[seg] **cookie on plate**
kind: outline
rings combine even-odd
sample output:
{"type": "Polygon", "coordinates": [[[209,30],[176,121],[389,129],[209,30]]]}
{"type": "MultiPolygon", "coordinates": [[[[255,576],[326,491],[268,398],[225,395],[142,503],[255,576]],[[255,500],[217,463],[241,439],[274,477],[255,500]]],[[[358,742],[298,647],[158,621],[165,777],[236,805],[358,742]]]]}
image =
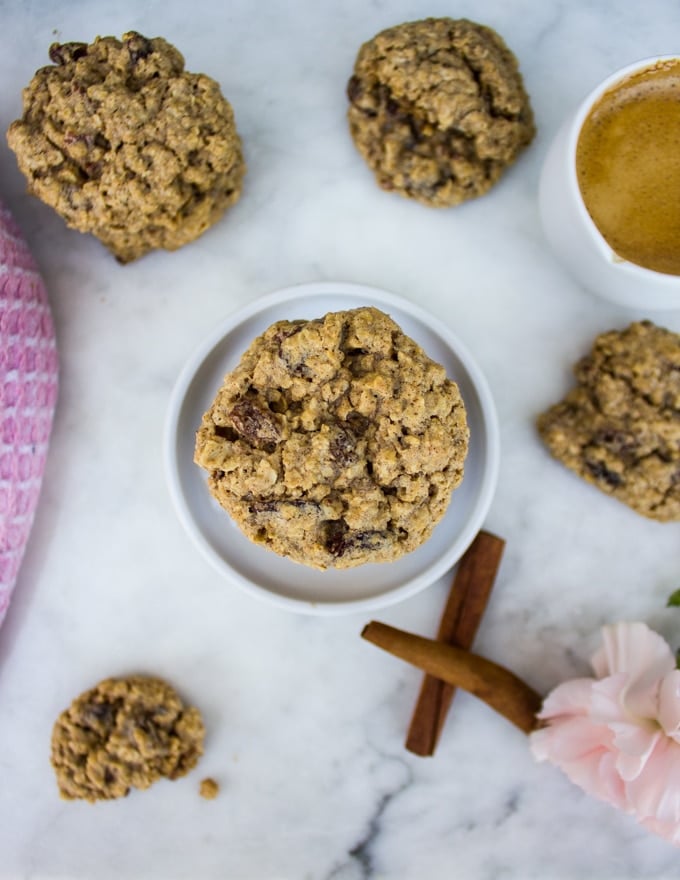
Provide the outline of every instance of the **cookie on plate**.
{"type": "Polygon", "coordinates": [[[495,30],[465,19],[432,18],[403,24],[384,30],[361,47],[347,89],[350,105],[348,113],[351,136],[381,187],[435,207],[450,207],[485,193],[533,139],[535,131],[532,110],[515,57],[495,30]]]}
{"type": "Polygon", "coordinates": [[[647,321],[632,324],[621,332],[616,330],[597,336],[590,354],[577,363],[574,371],[578,384],[565,398],[538,417],[538,429],[550,452],[578,475],[644,516],[661,521],[680,520],[680,335],[647,321]]]}
{"type": "Polygon", "coordinates": [[[371,306],[327,314],[319,319],[276,322],[251,344],[235,369],[226,376],[196,435],[195,462],[209,472],[208,489],[250,539],[290,559],[319,569],[347,568],[365,563],[392,561],[422,545],[444,513],[454,490],[462,480],[469,436],[464,405],[457,386],[389,316],[371,306]]]}
{"type": "Polygon", "coordinates": [[[203,752],[204,726],[198,709],[185,707],[174,689],[163,680],[144,676],[106,679],[74,700],[70,707],[59,716],[53,728],[51,748],[51,762],[56,773],[61,796],[65,799],[84,799],[91,802],[126,796],[131,788],[145,789],[163,777],[175,779],[188,773],[196,764],[203,752]]]}
{"type": "Polygon", "coordinates": [[[124,264],[156,248],[174,250],[202,235],[239,198],[245,167],[232,109],[215,81],[205,75],[185,72],[182,54],[162,38],[148,39],[132,31],[119,40],[113,37],[97,38],[92,44],[80,43],[53,44],[49,52],[53,65],[38,70],[23,94],[23,117],[10,125],[7,137],[31,192],[57,211],[73,229],[94,234],[124,264]]]}

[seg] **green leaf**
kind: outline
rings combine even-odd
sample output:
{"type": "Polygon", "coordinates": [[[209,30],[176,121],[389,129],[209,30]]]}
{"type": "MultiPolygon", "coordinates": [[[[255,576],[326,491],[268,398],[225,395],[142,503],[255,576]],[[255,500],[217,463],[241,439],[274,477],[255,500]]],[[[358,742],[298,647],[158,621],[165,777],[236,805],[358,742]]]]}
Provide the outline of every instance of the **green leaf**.
{"type": "Polygon", "coordinates": [[[667,607],[680,607],[680,588],[672,593],[669,597],[667,601],[667,607]]]}

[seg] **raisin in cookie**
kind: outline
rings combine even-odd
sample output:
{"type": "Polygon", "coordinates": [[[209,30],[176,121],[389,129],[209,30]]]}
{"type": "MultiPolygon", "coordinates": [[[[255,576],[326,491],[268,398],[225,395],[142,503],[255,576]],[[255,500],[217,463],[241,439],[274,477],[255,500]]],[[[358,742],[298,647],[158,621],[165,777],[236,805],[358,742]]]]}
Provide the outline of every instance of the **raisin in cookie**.
{"type": "Polygon", "coordinates": [[[380,186],[434,207],[449,207],[485,193],[531,141],[535,133],[533,115],[515,57],[495,31],[470,21],[443,18],[409,22],[383,31],[360,48],[348,87],[350,132],[357,147],[372,170],[380,186]]]}
{"type": "Polygon", "coordinates": [[[200,236],[239,198],[245,167],[231,106],[222,95],[217,83],[205,75],[186,72],[182,55],[162,38],[148,39],[132,31],[119,40],[112,37],[98,38],[91,44],[79,43],[53,44],[49,53],[54,65],[38,70],[23,94],[23,117],[10,125],[7,138],[32,193],[56,210],[72,228],[96,235],[123,264],[157,248],[174,250],[200,236]]]}
{"type": "Polygon", "coordinates": [[[172,687],[160,679],[141,676],[106,679],[81,695],[57,719],[52,733],[51,761],[55,771],[61,796],[66,799],[84,799],[91,802],[126,796],[132,786],[144,790],[162,777],[174,779],[184,775],[195,766],[203,751],[204,728],[201,716],[197,708],[186,708],[172,687]]]}
{"type": "Polygon", "coordinates": [[[661,521],[680,520],[680,335],[646,321],[631,324],[624,331],[612,331],[598,336],[591,352],[575,366],[578,384],[564,399],[539,417],[537,428],[552,454],[583,478],[644,516],[661,521]]]}
{"type": "Polygon", "coordinates": [[[373,307],[326,314],[322,319],[276,322],[253,342],[234,371],[227,375],[196,436],[195,461],[209,472],[209,490],[250,539],[290,559],[318,568],[346,568],[364,563],[392,561],[423,544],[445,512],[453,491],[461,482],[468,445],[467,415],[457,386],[390,317],[373,307]]]}

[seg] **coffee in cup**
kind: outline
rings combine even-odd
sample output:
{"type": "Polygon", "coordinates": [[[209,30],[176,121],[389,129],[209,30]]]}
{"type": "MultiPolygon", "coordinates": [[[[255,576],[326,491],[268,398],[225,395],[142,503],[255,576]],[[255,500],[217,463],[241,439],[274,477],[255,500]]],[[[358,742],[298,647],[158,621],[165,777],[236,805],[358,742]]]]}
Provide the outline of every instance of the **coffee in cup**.
{"type": "Polygon", "coordinates": [[[680,54],[642,59],[617,71],[595,87],[561,125],[546,156],[539,184],[539,207],[544,233],[554,252],[574,278],[594,292],[622,306],[645,309],[680,309],[680,54]]]}
{"type": "Polygon", "coordinates": [[[579,187],[587,210],[598,229],[615,253],[623,259],[658,272],[680,275],[680,60],[674,59],[658,63],[629,75],[607,90],[595,103],[583,123],[578,139],[576,153],[576,170],[579,187]]]}

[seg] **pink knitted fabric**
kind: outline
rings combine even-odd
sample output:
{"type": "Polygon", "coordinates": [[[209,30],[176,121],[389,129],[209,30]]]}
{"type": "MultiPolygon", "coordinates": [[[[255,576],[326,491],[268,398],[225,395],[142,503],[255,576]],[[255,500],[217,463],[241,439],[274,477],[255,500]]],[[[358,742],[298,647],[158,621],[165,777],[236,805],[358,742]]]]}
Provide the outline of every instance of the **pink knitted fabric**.
{"type": "Polygon", "coordinates": [[[58,387],[58,361],[53,323],[45,288],[24,240],[6,208],[0,202],[0,625],[4,619],[32,525],[41,486],[58,387]]]}

